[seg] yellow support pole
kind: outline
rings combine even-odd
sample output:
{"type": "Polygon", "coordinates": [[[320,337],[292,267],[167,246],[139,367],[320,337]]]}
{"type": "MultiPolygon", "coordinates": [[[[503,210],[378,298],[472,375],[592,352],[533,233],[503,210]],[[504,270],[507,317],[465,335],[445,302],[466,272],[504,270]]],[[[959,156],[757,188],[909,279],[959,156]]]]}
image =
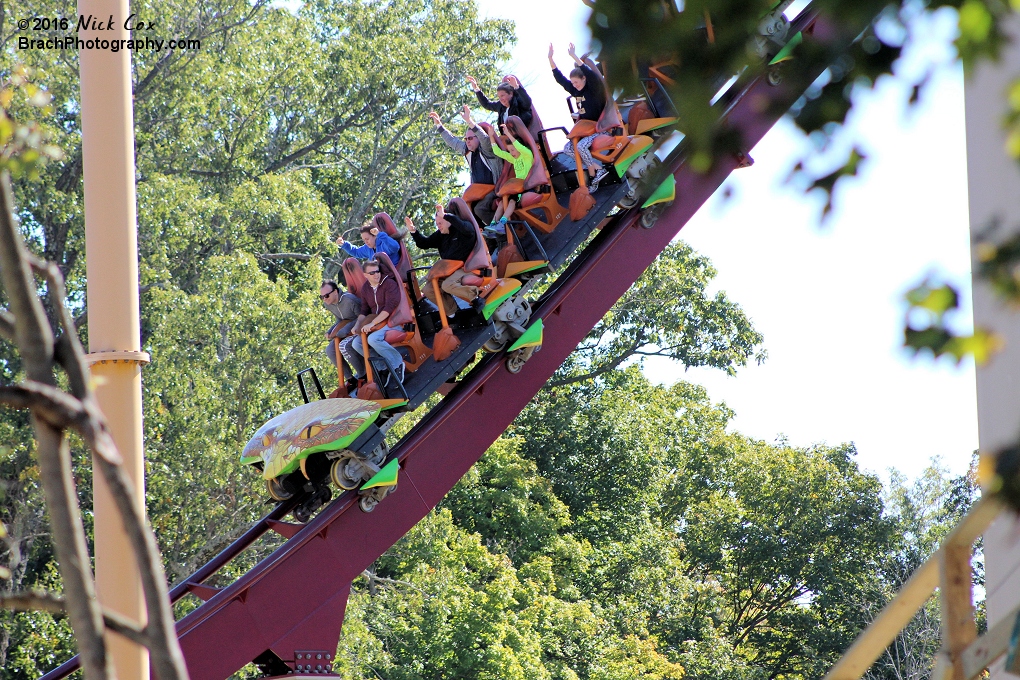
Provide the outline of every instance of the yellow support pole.
{"type": "MultiPolygon", "coordinates": [[[[107,417],[112,435],[124,459],[124,468],[132,480],[139,503],[144,509],[144,466],[142,438],[141,368],[149,358],[140,350],[134,148],[130,50],[80,49],[82,149],[84,182],[87,292],[90,360],[99,404],[107,417]]],[[[100,475],[94,475],[95,551],[97,591],[102,606],[145,624],[145,610],[137,567],[111,495],[100,475]]],[[[79,36],[80,40],[124,40],[132,38],[124,23],[130,15],[127,0],[79,0],[78,15],[94,18],[79,36]]],[[[107,642],[119,680],[149,680],[149,663],[147,650],[118,636],[107,634],[107,642]]]]}

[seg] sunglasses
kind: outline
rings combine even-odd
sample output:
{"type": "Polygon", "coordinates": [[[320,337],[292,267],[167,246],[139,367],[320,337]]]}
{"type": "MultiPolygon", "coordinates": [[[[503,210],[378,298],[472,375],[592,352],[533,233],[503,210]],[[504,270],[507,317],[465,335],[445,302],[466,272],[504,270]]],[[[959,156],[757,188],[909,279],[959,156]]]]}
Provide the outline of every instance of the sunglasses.
{"type": "Polygon", "coordinates": [[[320,294],[320,298],[325,300],[326,299],[332,295],[333,293],[338,292],[337,289],[335,289],[326,294],[320,294]]]}
{"type": "Polygon", "coordinates": [[[370,276],[380,274],[380,270],[373,270],[371,271],[366,271],[364,272],[366,276],[370,276]]]}

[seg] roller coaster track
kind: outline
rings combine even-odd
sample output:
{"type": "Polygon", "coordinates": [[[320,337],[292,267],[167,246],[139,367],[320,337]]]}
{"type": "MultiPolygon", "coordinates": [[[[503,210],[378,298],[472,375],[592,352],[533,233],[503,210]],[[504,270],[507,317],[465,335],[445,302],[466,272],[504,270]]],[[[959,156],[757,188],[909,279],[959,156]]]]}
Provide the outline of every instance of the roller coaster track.
{"type": "MultiPolygon", "coordinates": [[[[339,637],[352,581],[433,509],[510,424],[580,342],[739,164],[736,157],[720,157],[708,174],[697,174],[684,161],[683,143],[664,160],[664,168],[675,175],[677,199],[650,230],[641,226],[639,209],[623,211],[613,217],[535,305],[532,318],[542,318],[546,330],[543,346],[516,376],[505,370],[501,355],[491,355],[477,365],[439,405],[426,415],[391,451],[401,460],[399,490],[384,499],[371,514],[360,511],[355,492],[342,495],[304,526],[280,521],[292,507],[282,503],[208,564],[170,592],[175,601],[191,591],[206,602],[177,623],[178,636],[193,680],[222,680],[256,659],[268,672],[301,676],[327,674],[339,637]],[[202,583],[268,530],[275,530],[289,540],[230,585],[218,590],[202,583]]],[[[719,124],[740,132],[746,148],[751,149],[804,92],[788,84],[771,86],[763,76],[750,81],[728,102],[719,124]]],[[[818,18],[809,8],[794,20],[790,31],[812,29],[806,40],[818,41],[831,56],[836,48],[846,48],[857,33],[818,18]]],[[[77,656],[44,676],[42,680],[58,680],[78,668],[77,656]]],[[[811,83],[827,64],[792,64],[803,69],[801,83],[811,83]]]]}

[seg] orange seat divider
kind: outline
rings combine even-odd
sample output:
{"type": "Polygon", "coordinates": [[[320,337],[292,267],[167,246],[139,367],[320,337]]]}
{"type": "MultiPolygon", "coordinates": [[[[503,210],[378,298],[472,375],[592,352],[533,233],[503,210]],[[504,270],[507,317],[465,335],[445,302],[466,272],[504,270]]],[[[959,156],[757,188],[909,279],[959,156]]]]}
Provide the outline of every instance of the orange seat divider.
{"type": "Polygon", "coordinates": [[[542,200],[542,194],[535,192],[527,192],[523,194],[520,206],[522,209],[538,203],[542,200]]]}
{"type": "Polygon", "coordinates": [[[469,203],[473,203],[485,197],[487,194],[495,189],[495,185],[489,184],[471,184],[465,191],[463,195],[463,200],[469,203]]]}
{"type": "Polygon", "coordinates": [[[402,342],[408,338],[409,333],[401,328],[395,328],[387,331],[384,337],[385,342],[391,344],[402,342]]]}

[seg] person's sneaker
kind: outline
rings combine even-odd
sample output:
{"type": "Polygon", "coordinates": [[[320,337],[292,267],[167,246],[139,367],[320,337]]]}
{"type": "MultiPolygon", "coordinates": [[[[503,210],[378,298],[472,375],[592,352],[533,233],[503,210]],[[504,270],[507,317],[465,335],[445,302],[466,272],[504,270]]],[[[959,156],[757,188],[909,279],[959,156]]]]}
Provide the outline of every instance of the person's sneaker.
{"type": "Polygon", "coordinates": [[[610,173],[604,166],[598,170],[596,174],[592,179],[589,188],[589,193],[594,194],[597,190],[601,181],[610,173]]]}
{"type": "Polygon", "coordinates": [[[485,301],[480,297],[476,297],[470,302],[471,309],[477,313],[481,313],[485,306],[485,301]]]}
{"type": "Polygon", "coordinates": [[[345,383],[345,390],[349,395],[355,392],[357,388],[359,383],[358,379],[354,378],[349,378],[345,383]]]}

